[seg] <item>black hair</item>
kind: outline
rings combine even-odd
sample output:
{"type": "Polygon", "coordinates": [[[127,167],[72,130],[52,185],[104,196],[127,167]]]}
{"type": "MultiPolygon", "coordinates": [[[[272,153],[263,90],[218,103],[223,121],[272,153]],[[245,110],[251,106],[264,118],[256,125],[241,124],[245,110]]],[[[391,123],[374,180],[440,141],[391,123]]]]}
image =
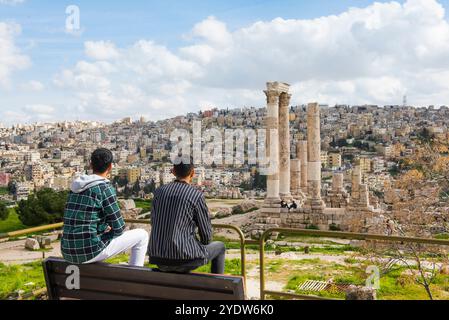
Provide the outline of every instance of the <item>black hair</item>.
{"type": "Polygon", "coordinates": [[[106,172],[112,163],[113,161],[113,155],[111,151],[105,148],[99,148],[92,153],[91,160],[91,165],[94,173],[98,173],[102,174],[106,172]]]}
{"type": "Polygon", "coordinates": [[[193,159],[191,158],[189,159],[182,159],[178,164],[174,164],[173,171],[173,172],[178,179],[182,179],[187,177],[191,174],[193,169],[194,169],[193,159]]]}

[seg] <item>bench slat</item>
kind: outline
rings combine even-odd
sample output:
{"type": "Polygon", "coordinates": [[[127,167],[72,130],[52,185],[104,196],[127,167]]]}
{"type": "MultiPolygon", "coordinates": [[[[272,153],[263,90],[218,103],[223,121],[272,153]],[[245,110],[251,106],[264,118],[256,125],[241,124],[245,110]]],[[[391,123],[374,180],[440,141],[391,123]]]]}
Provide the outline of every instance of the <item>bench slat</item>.
{"type": "MultiPolygon", "coordinates": [[[[80,265],[81,277],[90,277],[107,280],[112,279],[119,279],[124,281],[128,281],[155,285],[174,286],[178,288],[192,288],[210,290],[214,290],[218,292],[225,292],[234,290],[236,285],[238,286],[243,280],[243,278],[230,276],[195,274],[181,274],[154,272],[147,268],[138,268],[105,264],[80,265]],[[102,268],[103,272],[98,272],[99,268],[102,268]]],[[[51,273],[60,274],[66,275],[65,270],[70,264],[65,262],[61,263],[51,263],[51,273]]]]}
{"type": "Polygon", "coordinates": [[[146,300],[143,298],[135,297],[123,295],[119,295],[101,292],[85,290],[69,290],[64,288],[58,287],[55,291],[57,295],[59,300],[112,300],[116,301],[121,300],[146,300]]]}
{"type": "MultiPolygon", "coordinates": [[[[81,290],[93,291],[105,293],[116,294],[126,296],[135,296],[147,299],[160,300],[176,300],[176,297],[185,297],[184,300],[226,300],[233,299],[234,293],[232,290],[225,293],[191,289],[187,289],[172,287],[160,286],[145,284],[126,282],[114,280],[106,280],[87,277],[83,276],[81,280],[81,290]]],[[[54,275],[53,284],[61,288],[65,288],[65,286],[67,275],[54,275]]]]}

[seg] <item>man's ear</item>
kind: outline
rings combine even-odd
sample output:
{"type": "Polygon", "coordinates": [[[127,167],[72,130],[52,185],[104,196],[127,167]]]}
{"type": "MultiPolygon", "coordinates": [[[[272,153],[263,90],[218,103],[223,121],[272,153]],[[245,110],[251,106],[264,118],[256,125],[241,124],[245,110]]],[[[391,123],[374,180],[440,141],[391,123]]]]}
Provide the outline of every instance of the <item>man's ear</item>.
{"type": "Polygon", "coordinates": [[[195,169],[192,169],[190,176],[192,179],[194,177],[195,173],[195,169]]]}

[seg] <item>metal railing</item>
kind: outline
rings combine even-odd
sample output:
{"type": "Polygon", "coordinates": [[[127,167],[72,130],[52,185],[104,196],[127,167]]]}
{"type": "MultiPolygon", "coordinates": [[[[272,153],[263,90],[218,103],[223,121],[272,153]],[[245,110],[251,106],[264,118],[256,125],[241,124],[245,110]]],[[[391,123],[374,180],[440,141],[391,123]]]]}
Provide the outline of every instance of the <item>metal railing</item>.
{"type": "MultiPolygon", "coordinates": [[[[232,225],[218,224],[212,224],[213,229],[226,229],[235,231],[238,235],[240,240],[241,262],[241,274],[244,279],[246,284],[246,248],[245,250],[246,243],[245,236],[241,229],[237,227],[232,225]]],[[[150,220],[136,220],[126,219],[125,221],[126,223],[137,224],[146,224],[150,225],[151,224],[150,220]]]]}
{"type": "Polygon", "coordinates": [[[326,298],[315,296],[281,292],[266,290],[265,281],[265,246],[267,238],[274,233],[286,233],[307,236],[324,237],[353,240],[372,240],[396,242],[434,245],[441,246],[449,246],[449,240],[445,240],[426,238],[403,237],[397,236],[389,236],[373,234],[367,234],[342,232],[311,230],[284,228],[273,228],[265,231],[262,235],[259,242],[260,250],[260,299],[265,300],[266,296],[305,300],[335,300],[326,298]]]}
{"type": "Polygon", "coordinates": [[[35,227],[27,229],[24,229],[16,231],[4,233],[0,233],[0,240],[2,239],[13,238],[22,236],[34,233],[47,231],[52,230],[60,229],[63,227],[63,223],[58,223],[54,224],[35,227]]]}

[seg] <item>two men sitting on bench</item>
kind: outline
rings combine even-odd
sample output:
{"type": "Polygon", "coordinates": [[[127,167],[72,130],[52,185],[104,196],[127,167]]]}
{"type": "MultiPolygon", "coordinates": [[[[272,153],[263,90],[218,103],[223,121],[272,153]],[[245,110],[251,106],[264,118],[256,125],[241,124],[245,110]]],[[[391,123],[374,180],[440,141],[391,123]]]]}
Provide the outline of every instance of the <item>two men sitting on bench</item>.
{"type": "Polygon", "coordinates": [[[194,172],[193,164],[190,160],[174,166],[173,172],[177,180],[173,183],[161,187],[155,193],[152,214],[152,224],[151,240],[148,247],[149,236],[146,230],[138,229],[125,232],[125,224],[119,207],[115,190],[108,179],[112,169],[113,157],[112,152],[106,149],[98,149],[91,155],[91,165],[94,175],[85,175],[78,178],[72,183],[64,214],[64,223],[61,249],[64,260],[76,264],[87,264],[101,262],[131,249],[129,265],[143,267],[147,248],[150,258],[150,262],[157,265],[164,272],[188,273],[205,264],[212,263],[212,273],[224,274],[225,258],[225,245],[220,242],[212,242],[212,227],[207,206],[203,194],[190,185],[194,172]],[[199,231],[200,241],[196,236],[196,230],[199,231]]]}

